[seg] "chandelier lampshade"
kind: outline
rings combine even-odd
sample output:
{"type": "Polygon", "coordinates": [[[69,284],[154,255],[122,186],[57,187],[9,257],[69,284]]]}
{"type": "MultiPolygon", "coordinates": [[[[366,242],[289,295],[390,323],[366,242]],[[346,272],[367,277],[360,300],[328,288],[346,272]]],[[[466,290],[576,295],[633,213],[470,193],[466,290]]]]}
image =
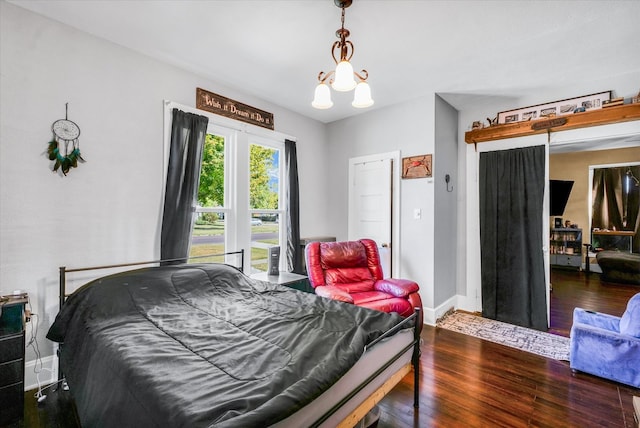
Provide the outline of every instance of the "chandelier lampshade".
{"type": "Polygon", "coordinates": [[[332,107],[333,103],[331,99],[331,95],[330,91],[329,86],[324,83],[319,83],[315,90],[315,95],[312,104],[313,107],[319,109],[327,109],[332,107]]]}
{"type": "Polygon", "coordinates": [[[351,105],[356,108],[365,108],[369,107],[375,103],[371,96],[371,90],[369,85],[365,81],[361,81],[355,88],[354,99],[351,105]]]}
{"type": "Polygon", "coordinates": [[[341,28],[336,31],[336,36],[340,39],[332,45],[331,53],[336,66],[335,70],[330,71],[327,73],[321,71],[318,76],[318,84],[315,91],[314,98],[312,102],[312,106],[319,109],[326,109],[333,106],[328,83],[334,90],[344,92],[350,91],[355,89],[352,106],[358,108],[365,108],[371,106],[374,102],[371,96],[371,90],[369,85],[366,81],[368,78],[368,72],[364,69],[359,73],[354,71],[353,67],[350,62],[354,52],[354,47],[352,42],[347,39],[350,34],[349,30],[344,27],[345,9],[352,4],[352,0],[334,0],[335,5],[342,9],[341,18],[341,28]]]}
{"type": "Polygon", "coordinates": [[[332,84],[332,88],[337,91],[345,92],[353,90],[357,84],[354,77],[354,71],[352,65],[346,60],[342,60],[344,61],[340,61],[336,67],[334,80],[332,84]]]}

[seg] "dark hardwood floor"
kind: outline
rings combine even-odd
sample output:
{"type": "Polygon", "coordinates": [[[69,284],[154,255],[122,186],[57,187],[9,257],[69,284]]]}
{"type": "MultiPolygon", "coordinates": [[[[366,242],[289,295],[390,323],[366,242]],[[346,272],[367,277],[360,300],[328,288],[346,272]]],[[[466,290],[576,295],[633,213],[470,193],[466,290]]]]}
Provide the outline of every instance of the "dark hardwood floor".
{"type": "MultiPolygon", "coordinates": [[[[634,428],[632,397],[640,395],[640,390],[583,373],[572,373],[567,362],[549,359],[439,328],[425,327],[422,336],[423,340],[421,360],[420,408],[414,411],[412,405],[413,377],[409,374],[380,404],[383,413],[377,428],[398,427],[613,427],[634,428]]],[[[553,286],[551,301],[551,332],[569,337],[574,306],[619,316],[624,312],[628,299],[640,290],[638,286],[601,283],[598,274],[553,269],[551,278],[553,286]]]]}
{"type": "Polygon", "coordinates": [[[552,289],[550,311],[550,332],[568,337],[572,322],[573,310],[576,306],[584,309],[606,313],[620,317],[625,310],[628,299],[640,291],[640,286],[609,283],[601,281],[599,274],[557,269],[552,269],[551,274],[552,289]]]}
{"type": "MultiPolygon", "coordinates": [[[[413,409],[413,374],[407,375],[396,388],[381,401],[382,416],[378,424],[378,428],[427,427],[621,427],[630,428],[634,427],[632,395],[640,395],[640,390],[582,373],[572,374],[567,362],[556,361],[443,329],[425,326],[422,335],[420,370],[420,409],[413,409]]],[[[553,292],[551,298],[551,333],[568,336],[572,321],[573,308],[577,306],[618,316],[622,314],[630,297],[640,291],[640,287],[601,283],[598,274],[553,270],[552,275],[553,292]]],[[[78,428],[73,403],[68,392],[60,391],[50,393],[46,401],[38,406],[32,391],[25,393],[25,427],[78,428]]]]}

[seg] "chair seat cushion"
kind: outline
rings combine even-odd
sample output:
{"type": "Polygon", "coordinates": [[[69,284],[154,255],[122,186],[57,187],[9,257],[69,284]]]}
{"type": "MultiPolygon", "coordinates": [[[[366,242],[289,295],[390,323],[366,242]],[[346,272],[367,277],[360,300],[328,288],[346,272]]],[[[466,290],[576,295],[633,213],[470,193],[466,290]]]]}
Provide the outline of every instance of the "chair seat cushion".
{"type": "Polygon", "coordinates": [[[359,305],[366,303],[381,300],[385,300],[394,297],[384,292],[378,291],[366,291],[364,292],[350,293],[352,298],[353,298],[354,304],[359,305]]]}
{"type": "Polygon", "coordinates": [[[353,303],[353,299],[350,294],[343,290],[338,287],[332,286],[319,286],[315,288],[315,292],[318,296],[340,301],[348,303],[353,303]]]}
{"type": "Polygon", "coordinates": [[[399,314],[404,317],[406,317],[410,315],[414,312],[414,308],[409,301],[403,298],[391,297],[393,298],[371,301],[359,304],[359,306],[365,307],[376,310],[386,312],[395,312],[399,314]]]}

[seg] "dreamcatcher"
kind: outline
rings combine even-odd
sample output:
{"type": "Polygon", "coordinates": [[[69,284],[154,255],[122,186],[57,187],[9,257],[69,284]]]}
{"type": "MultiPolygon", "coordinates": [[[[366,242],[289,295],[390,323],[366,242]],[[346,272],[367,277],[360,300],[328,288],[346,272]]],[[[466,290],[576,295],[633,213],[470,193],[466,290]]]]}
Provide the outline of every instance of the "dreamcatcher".
{"type": "Polygon", "coordinates": [[[68,120],[68,102],[65,105],[65,119],[59,119],[52,124],[53,139],[49,142],[48,151],[49,160],[54,161],[53,169],[54,173],[61,169],[62,173],[66,176],[70,169],[78,166],[78,161],[85,162],[80,153],[79,142],[80,129],[78,125],[72,121],[68,120]]]}

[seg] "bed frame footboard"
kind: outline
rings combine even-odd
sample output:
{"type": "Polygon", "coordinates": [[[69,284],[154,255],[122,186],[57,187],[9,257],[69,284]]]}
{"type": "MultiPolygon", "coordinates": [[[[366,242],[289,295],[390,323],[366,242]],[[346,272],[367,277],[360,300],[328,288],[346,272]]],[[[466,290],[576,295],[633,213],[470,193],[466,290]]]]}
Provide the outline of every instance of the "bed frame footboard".
{"type": "Polygon", "coordinates": [[[402,349],[388,361],[331,408],[310,427],[316,428],[320,426],[327,420],[337,411],[394,363],[399,359],[408,351],[413,349],[412,354],[411,363],[403,366],[389,378],[375,391],[366,399],[337,426],[341,428],[353,427],[405,377],[411,370],[412,365],[414,372],[414,408],[419,408],[419,384],[420,374],[419,367],[420,345],[420,327],[417,322],[420,314],[420,308],[415,308],[414,314],[408,317],[367,346],[369,348],[385,338],[394,334],[412,321],[416,320],[413,329],[414,336],[412,342],[402,349]]]}

